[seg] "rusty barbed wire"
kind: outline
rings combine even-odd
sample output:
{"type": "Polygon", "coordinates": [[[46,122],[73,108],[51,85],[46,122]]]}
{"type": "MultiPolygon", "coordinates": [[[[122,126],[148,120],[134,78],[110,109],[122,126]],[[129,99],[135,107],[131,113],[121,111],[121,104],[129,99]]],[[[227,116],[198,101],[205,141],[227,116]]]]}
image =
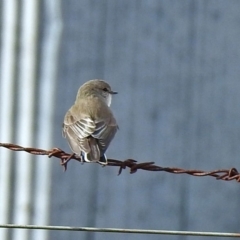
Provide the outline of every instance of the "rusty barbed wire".
{"type": "MultiPolygon", "coordinates": [[[[139,163],[135,160],[129,159],[123,161],[114,159],[108,159],[108,164],[105,166],[112,166],[119,167],[118,175],[120,175],[123,169],[129,168],[131,174],[135,173],[139,170],[152,171],[162,171],[175,174],[186,174],[199,177],[208,176],[214,177],[218,180],[223,180],[228,181],[235,180],[240,183],[240,174],[236,168],[227,169],[223,169],[211,171],[195,170],[189,170],[173,167],[164,167],[158,166],[153,162],[147,162],[139,163]]],[[[65,152],[59,148],[54,148],[50,150],[45,150],[37,148],[27,147],[23,147],[15,144],[9,143],[0,143],[0,147],[3,147],[13,151],[24,151],[34,155],[47,155],[49,158],[54,157],[61,159],[61,164],[64,168],[65,172],[67,169],[67,165],[70,160],[73,159],[79,162],[82,162],[81,158],[74,154],[70,154],[65,152]]]]}

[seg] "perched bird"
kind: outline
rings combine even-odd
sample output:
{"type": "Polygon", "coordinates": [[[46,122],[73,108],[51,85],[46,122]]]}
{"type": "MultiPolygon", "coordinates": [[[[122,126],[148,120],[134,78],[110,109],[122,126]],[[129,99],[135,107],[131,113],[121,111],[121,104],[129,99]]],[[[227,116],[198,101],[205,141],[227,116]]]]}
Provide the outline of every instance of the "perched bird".
{"type": "Polygon", "coordinates": [[[72,151],[79,156],[86,162],[97,162],[104,165],[107,165],[107,158],[105,153],[116,132],[117,132],[118,126],[116,121],[110,108],[112,97],[113,94],[117,94],[117,92],[112,91],[110,85],[103,80],[94,79],[87,82],[80,87],[78,91],[75,103],[67,112],[64,118],[63,129],[63,135],[67,140],[72,151]]]}

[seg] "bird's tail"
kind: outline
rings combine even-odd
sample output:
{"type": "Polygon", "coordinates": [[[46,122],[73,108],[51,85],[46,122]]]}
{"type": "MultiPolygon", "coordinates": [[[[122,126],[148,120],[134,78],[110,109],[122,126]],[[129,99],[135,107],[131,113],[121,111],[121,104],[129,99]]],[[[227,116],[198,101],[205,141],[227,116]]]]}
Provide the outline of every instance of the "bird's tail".
{"type": "Polygon", "coordinates": [[[95,162],[99,161],[100,157],[100,151],[98,145],[96,141],[97,140],[91,137],[90,136],[87,140],[87,141],[89,148],[88,152],[85,152],[84,157],[85,161],[90,162],[92,161],[95,162]]]}
{"type": "Polygon", "coordinates": [[[88,152],[84,152],[83,157],[86,162],[97,162],[103,165],[106,165],[107,163],[107,159],[105,154],[102,154],[99,148],[97,140],[95,138],[89,137],[87,140],[87,141],[89,148],[88,152]]]}

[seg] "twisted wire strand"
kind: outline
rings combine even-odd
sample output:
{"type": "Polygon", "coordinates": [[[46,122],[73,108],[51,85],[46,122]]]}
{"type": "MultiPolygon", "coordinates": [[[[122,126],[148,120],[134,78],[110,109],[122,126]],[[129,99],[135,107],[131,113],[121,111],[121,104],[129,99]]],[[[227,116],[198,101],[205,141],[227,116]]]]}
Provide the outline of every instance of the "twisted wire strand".
{"type": "MultiPolygon", "coordinates": [[[[236,168],[227,169],[223,169],[211,171],[195,170],[189,170],[173,167],[164,167],[158,166],[153,162],[147,162],[139,163],[133,159],[128,159],[123,161],[114,159],[108,159],[108,162],[106,166],[112,166],[119,167],[118,175],[120,175],[123,169],[129,168],[131,174],[135,173],[139,170],[152,171],[159,171],[171,173],[176,174],[187,174],[192,176],[196,176],[200,177],[209,176],[216,178],[218,180],[230,181],[234,180],[240,183],[240,174],[236,168]]],[[[61,159],[61,164],[64,168],[65,172],[67,169],[67,165],[70,160],[73,159],[79,162],[83,162],[83,160],[75,154],[70,154],[65,152],[59,148],[54,148],[50,150],[45,150],[37,148],[27,147],[23,147],[15,144],[9,143],[0,143],[0,147],[3,147],[13,151],[24,151],[34,155],[47,155],[49,158],[54,157],[61,159]]]]}
{"type": "Polygon", "coordinates": [[[6,224],[0,224],[0,228],[29,229],[47,230],[68,231],[73,231],[100,232],[115,233],[119,233],[126,234],[124,233],[137,234],[149,234],[168,235],[172,235],[193,236],[198,236],[207,237],[205,236],[214,237],[233,237],[238,238],[240,237],[240,233],[215,232],[207,232],[185,231],[180,231],[164,230],[136,229],[132,229],[110,228],[104,228],[86,227],[82,227],[60,226],[52,226],[32,225],[28,225],[6,224]]]}

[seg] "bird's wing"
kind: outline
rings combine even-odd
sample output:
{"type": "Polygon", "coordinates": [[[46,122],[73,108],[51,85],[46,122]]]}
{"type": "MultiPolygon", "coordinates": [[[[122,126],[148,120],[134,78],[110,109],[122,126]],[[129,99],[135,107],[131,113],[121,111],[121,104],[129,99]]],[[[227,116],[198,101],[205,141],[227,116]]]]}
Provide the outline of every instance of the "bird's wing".
{"type": "Polygon", "coordinates": [[[75,119],[69,111],[65,117],[63,127],[63,136],[66,137],[73,152],[77,153],[75,149],[79,148],[78,149],[78,154],[80,151],[84,151],[85,153],[89,153],[94,150],[94,158],[98,158],[104,154],[118,129],[118,126],[114,117],[112,115],[110,118],[97,121],[92,120],[90,117],[81,117],[81,119],[75,119]],[[95,141],[91,142],[88,137],[91,136],[96,139],[98,147],[96,146],[95,141]]]}
{"type": "Polygon", "coordinates": [[[104,154],[113,138],[114,137],[116,132],[117,132],[118,126],[114,117],[112,116],[108,121],[104,120],[96,122],[95,121],[96,127],[94,133],[91,135],[95,138],[98,139],[98,143],[101,153],[104,154]]]}
{"type": "Polygon", "coordinates": [[[64,120],[63,127],[63,136],[66,137],[72,150],[74,152],[79,154],[81,150],[85,152],[90,152],[91,150],[89,146],[89,144],[86,138],[94,133],[96,126],[95,122],[89,117],[82,117],[81,119],[77,119],[70,113],[72,112],[67,112],[67,113],[64,120]]]}
{"type": "Polygon", "coordinates": [[[89,136],[95,131],[96,125],[95,123],[90,117],[86,116],[82,116],[81,118],[77,118],[72,115],[70,111],[69,110],[65,116],[63,126],[64,124],[63,131],[63,136],[65,131],[64,128],[69,128],[73,131],[78,138],[85,138],[89,136]]]}
{"type": "Polygon", "coordinates": [[[87,117],[88,118],[83,118],[74,122],[74,123],[69,126],[78,137],[79,138],[85,138],[91,135],[94,133],[96,126],[94,122],[91,118],[87,117]]]}

